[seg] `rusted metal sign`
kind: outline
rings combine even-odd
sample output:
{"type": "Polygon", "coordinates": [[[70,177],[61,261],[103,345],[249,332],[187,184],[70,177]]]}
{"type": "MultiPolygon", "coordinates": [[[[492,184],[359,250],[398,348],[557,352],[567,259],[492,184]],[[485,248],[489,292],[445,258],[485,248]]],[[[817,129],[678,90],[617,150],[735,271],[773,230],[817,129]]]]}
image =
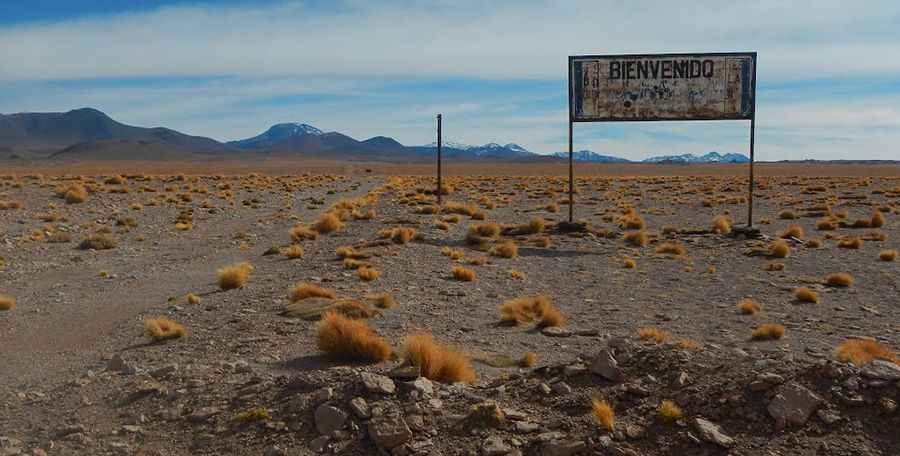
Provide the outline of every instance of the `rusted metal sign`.
{"type": "Polygon", "coordinates": [[[617,121],[696,120],[752,119],[754,114],[756,53],[707,53],[703,54],[682,54],[575,56],[569,58],[570,96],[570,120],[574,122],[617,121]]]}

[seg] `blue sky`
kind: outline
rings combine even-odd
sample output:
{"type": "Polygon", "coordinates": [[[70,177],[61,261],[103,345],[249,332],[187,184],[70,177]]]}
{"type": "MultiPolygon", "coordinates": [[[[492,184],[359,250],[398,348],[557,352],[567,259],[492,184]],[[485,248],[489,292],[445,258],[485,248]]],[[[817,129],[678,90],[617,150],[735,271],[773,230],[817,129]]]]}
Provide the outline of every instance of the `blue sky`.
{"type": "MultiPolygon", "coordinates": [[[[122,122],[144,126],[167,126],[188,133],[229,140],[253,136],[276,122],[307,122],[325,130],[344,132],[360,139],[387,134],[408,145],[433,142],[435,113],[443,112],[445,139],[472,144],[514,142],[542,154],[566,149],[566,56],[581,54],[733,51],[759,51],[757,155],[761,160],[854,158],[899,159],[900,130],[900,2],[888,1],[761,1],[736,4],[708,1],[685,2],[565,0],[442,0],[228,1],[212,2],[149,0],[115,1],[33,0],[0,3],[0,113],[60,111],[86,106],[99,108],[122,122]]],[[[575,147],[636,159],[659,154],[748,151],[749,122],[592,123],[575,125],[575,147]]]]}

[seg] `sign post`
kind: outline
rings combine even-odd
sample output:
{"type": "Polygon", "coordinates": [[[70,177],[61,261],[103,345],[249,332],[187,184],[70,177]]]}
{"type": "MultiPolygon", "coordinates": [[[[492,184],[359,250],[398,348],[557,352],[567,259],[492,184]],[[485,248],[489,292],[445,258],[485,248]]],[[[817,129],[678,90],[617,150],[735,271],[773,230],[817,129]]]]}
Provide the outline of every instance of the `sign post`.
{"type": "Polygon", "coordinates": [[[437,202],[440,207],[442,204],[442,155],[441,132],[441,125],[442,115],[437,113],[437,187],[436,191],[437,197],[437,202]]]}
{"type": "Polygon", "coordinates": [[[666,121],[701,120],[750,120],[750,174],[748,208],[748,228],[752,226],[754,152],[756,99],[756,52],[740,53],[653,54],[570,56],[568,60],[569,82],[569,184],[570,203],[569,222],[573,222],[573,122],[666,121]]]}

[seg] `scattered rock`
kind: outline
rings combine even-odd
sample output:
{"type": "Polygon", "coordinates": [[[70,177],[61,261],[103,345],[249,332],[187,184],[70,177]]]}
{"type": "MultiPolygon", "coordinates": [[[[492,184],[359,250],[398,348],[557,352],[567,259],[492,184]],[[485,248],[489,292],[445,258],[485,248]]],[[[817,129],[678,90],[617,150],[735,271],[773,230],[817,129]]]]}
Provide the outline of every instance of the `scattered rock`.
{"type": "Polygon", "coordinates": [[[416,391],[425,396],[429,396],[433,395],[434,391],[434,384],[428,379],[424,377],[420,377],[415,380],[406,384],[416,391]]]}
{"type": "Polygon", "coordinates": [[[512,447],[504,442],[502,438],[495,436],[491,436],[486,438],[482,445],[482,453],[486,456],[500,456],[505,455],[512,451],[512,447]]]}
{"type": "Polygon", "coordinates": [[[369,436],[379,448],[390,450],[409,441],[412,437],[412,433],[408,426],[401,416],[383,416],[372,419],[369,423],[368,428],[369,436]]]}
{"type": "Polygon", "coordinates": [[[698,417],[693,420],[694,428],[701,438],[706,441],[727,448],[731,447],[734,443],[734,439],[723,433],[720,427],[716,424],[703,418],[698,417]]]}
{"type": "Polygon", "coordinates": [[[396,386],[393,380],[387,376],[375,374],[367,372],[360,372],[360,379],[366,389],[370,392],[381,394],[393,394],[396,390],[396,386]]]}
{"type": "Polygon", "coordinates": [[[549,337],[571,337],[576,333],[572,330],[567,328],[561,327],[546,327],[541,330],[542,334],[549,337]]]}
{"type": "Polygon", "coordinates": [[[336,407],[326,404],[322,404],[316,408],[314,413],[315,425],[320,434],[329,435],[334,432],[343,428],[348,417],[347,413],[336,407]]]}
{"type": "Polygon", "coordinates": [[[813,412],[822,404],[823,400],[811,391],[795,382],[790,382],[779,387],[774,397],[767,407],[769,413],[775,421],[776,429],[781,430],[788,424],[799,425],[805,424],[813,412]]]}
{"type": "Polygon", "coordinates": [[[587,447],[584,441],[578,440],[553,440],[545,442],[541,445],[540,454],[543,456],[571,456],[585,451],[587,447]]]}
{"type": "Polygon", "coordinates": [[[352,413],[359,418],[363,419],[367,419],[371,417],[371,412],[367,402],[364,398],[360,397],[356,397],[350,401],[349,406],[352,413]]]}
{"type": "Polygon", "coordinates": [[[136,369],[131,365],[119,354],[115,354],[107,363],[107,370],[112,372],[116,372],[120,373],[124,375],[132,375],[136,373],[136,369]]]}
{"type": "Polygon", "coordinates": [[[314,452],[319,453],[323,452],[326,448],[330,439],[328,435],[323,435],[312,439],[309,443],[309,448],[314,452]]]}
{"type": "Polygon", "coordinates": [[[412,380],[421,377],[420,367],[413,365],[401,365],[391,370],[387,375],[391,378],[408,380],[412,380]]]}
{"type": "Polygon", "coordinates": [[[561,395],[566,395],[572,393],[572,388],[566,383],[561,381],[552,385],[552,388],[555,393],[561,395]]]}
{"type": "Polygon", "coordinates": [[[195,423],[199,423],[207,421],[214,416],[221,413],[221,409],[216,407],[208,406],[210,407],[203,407],[192,412],[188,417],[188,421],[195,423]]]}
{"type": "Polygon", "coordinates": [[[890,362],[878,359],[876,359],[864,367],[863,367],[861,372],[863,376],[873,379],[879,380],[892,381],[900,380],[900,365],[890,362]]]}
{"type": "Polygon", "coordinates": [[[617,361],[609,350],[604,349],[594,357],[589,368],[590,372],[594,373],[614,382],[619,382],[623,380],[624,376],[622,371],[619,367],[617,361]]]}

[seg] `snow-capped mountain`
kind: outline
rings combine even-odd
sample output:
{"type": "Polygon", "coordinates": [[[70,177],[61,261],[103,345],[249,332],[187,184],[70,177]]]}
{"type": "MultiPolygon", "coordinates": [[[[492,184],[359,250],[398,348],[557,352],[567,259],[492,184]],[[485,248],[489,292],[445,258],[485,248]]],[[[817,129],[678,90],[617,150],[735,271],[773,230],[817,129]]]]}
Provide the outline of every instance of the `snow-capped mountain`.
{"type": "MultiPolygon", "coordinates": [[[[628,163],[630,160],[614,156],[604,155],[588,150],[573,151],[573,159],[578,162],[612,163],[628,163]]],[[[552,156],[560,158],[568,158],[568,152],[557,152],[552,154],[552,156]]]]}
{"type": "Polygon", "coordinates": [[[257,136],[247,139],[228,142],[230,144],[242,149],[258,149],[270,147],[274,144],[287,139],[308,136],[321,136],[325,134],[323,131],[313,126],[303,123],[281,123],[272,126],[263,133],[257,136]]]}
{"type": "Polygon", "coordinates": [[[663,162],[672,163],[744,163],[749,162],[749,158],[743,154],[727,153],[723,155],[713,151],[701,156],[697,156],[693,154],[658,156],[652,157],[642,160],[642,162],[649,163],[659,163],[663,162]]]}

